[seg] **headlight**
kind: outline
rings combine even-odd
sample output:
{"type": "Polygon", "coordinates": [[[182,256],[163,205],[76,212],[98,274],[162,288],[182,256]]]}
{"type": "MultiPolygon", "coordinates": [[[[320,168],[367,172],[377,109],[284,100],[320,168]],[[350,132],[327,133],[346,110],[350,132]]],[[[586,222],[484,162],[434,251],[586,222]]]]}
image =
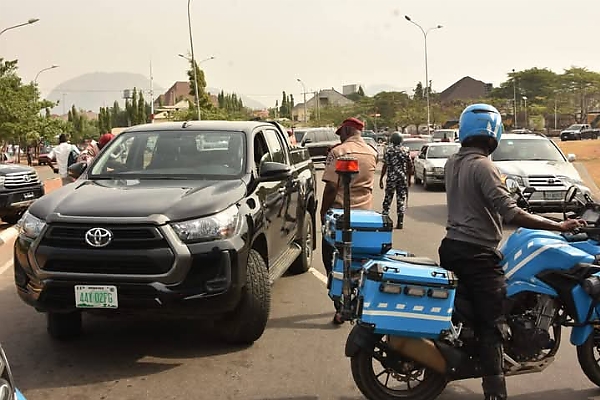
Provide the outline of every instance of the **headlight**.
{"type": "Polygon", "coordinates": [[[45,226],[45,221],[42,220],[32,215],[28,212],[25,212],[22,218],[18,223],[18,228],[21,233],[30,238],[34,239],[38,237],[45,226]]]}
{"type": "Polygon", "coordinates": [[[442,167],[437,167],[433,169],[435,170],[434,171],[437,173],[444,173],[444,168],[442,167]]]}
{"type": "Polygon", "coordinates": [[[502,174],[501,177],[503,183],[506,184],[506,181],[507,179],[511,179],[515,181],[520,187],[524,187],[525,185],[523,177],[515,175],[512,175],[502,174]]]}
{"type": "Polygon", "coordinates": [[[242,220],[239,216],[238,207],[235,205],[219,213],[210,216],[192,220],[174,223],[171,226],[182,241],[187,243],[192,242],[216,240],[226,239],[232,237],[238,230],[242,220]]]}
{"type": "Polygon", "coordinates": [[[560,179],[564,182],[568,184],[573,184],[582,185],[584,184],[582,180],[577,178],[573,178],[568,176],[560,176],[560,175],[556,177],[560,179]]]}

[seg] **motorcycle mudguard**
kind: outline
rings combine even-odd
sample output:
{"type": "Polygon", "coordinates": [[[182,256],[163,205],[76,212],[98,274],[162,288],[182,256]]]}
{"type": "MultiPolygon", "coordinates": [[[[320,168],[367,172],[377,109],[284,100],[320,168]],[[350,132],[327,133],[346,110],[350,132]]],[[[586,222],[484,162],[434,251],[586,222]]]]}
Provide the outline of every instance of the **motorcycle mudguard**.
{"type": "MultiPolygon", "coordinates": [[[[576,309],[577,315],[573,316],[579,324],[596,320],[597,321],[599,317],[598,306],[597,304],[592,310],[593,304],[592,299],[580,285],[576,285],[571,292],[576,309]],[[591,316],[590,313],[590,308],[591,310],[591,316]]],[[[593,326],[589,324],[585,325],[573,327],[571,333],[570,340],[573,345],[578,346],[582,345],[593,331],[593,326]]]]}
{"type": "Polygon", "coordinates": [[[379,339],[379,335],[374,334],[372,330],[358,324],[353,327],[347,339],[345,347],[345,355],[348,357],[353,357],[362,349],[368,350],[372,351],[374,347],[375,343],[377,343],[379,339]]]}
{"type": "Polygon", "coordinates": [[[530,292],[542,294],[547,295],[553,297],[557,297],[558,293],[554,289],[542,282],[538,279],[534,278],[534,283],[536,284],[522,281],[516,281],[510,282],[507,288],[507,296],[510,297],[522,292],[530,292]]]}

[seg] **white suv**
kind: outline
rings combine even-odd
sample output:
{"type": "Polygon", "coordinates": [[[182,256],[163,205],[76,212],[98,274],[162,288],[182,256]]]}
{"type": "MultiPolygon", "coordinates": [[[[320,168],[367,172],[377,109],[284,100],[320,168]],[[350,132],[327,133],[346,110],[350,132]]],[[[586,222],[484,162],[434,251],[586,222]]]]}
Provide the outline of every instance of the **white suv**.
{"type": "Polygon", "coordinates": [[[571,185],[575,185],[584,193],[590,194],[590,190],[583,182],[579,174],[572,163],[575,159],[575,155],[571,154],[566,157],[555,143],[550,139],[542,135],[534,134],[504,134],[496,150],[492,153],[491,158],[500,171],[504,179],[511,178],[517,182],[522,190],[527,187],[534,187],[535,191],[530,198],[529,202],[533,211],[562,212],[565,192],[571,185]]]}

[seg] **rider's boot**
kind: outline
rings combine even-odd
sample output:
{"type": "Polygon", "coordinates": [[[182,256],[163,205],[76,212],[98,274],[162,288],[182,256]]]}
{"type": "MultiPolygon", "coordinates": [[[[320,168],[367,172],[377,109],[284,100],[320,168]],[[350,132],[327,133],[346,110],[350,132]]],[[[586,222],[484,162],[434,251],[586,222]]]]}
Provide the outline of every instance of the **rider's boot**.
{"type": "Polygon", "coordinates": [[[397,218],[397,224],[396,229],[403,229],[403,224],[404,216],[399,214],[397,218]]]}
{"type": "Polygon", "coordinates": [[[483,383],[482,385],[485,397],[485,400],[507,400],[507,393],[505,379],[504,375],[496,375],[494,376],[489,376],[483,377],[483,383]]]}

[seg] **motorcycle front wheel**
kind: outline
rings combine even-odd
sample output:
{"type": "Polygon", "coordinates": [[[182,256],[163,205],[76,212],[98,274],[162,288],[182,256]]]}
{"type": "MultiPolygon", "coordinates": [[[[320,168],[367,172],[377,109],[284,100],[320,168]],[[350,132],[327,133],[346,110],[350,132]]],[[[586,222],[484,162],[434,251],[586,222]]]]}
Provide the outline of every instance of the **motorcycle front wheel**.
{"type": "Polygon", "coordinates": [[[413,361],[404,359],[394,352],[390,351],[386,341],[387,337],[383,336],[375,345],[373,349],[360,349],[351,359],[351,368],[354,381],[361,392],[368,400],[391,400],[395,399],[416,400],[434,400],[440,395],[447,385],[447,381],[445,377],[430,369],[422,366],[413,361]]]}
{"type": "Polygon", "coordinates": [[[577,346],[577,353],[578,361],[584,373],[591,382],[600,387],[600,330],[594,329],[593,333],[592,333],[583,345],[577,346]]]}

